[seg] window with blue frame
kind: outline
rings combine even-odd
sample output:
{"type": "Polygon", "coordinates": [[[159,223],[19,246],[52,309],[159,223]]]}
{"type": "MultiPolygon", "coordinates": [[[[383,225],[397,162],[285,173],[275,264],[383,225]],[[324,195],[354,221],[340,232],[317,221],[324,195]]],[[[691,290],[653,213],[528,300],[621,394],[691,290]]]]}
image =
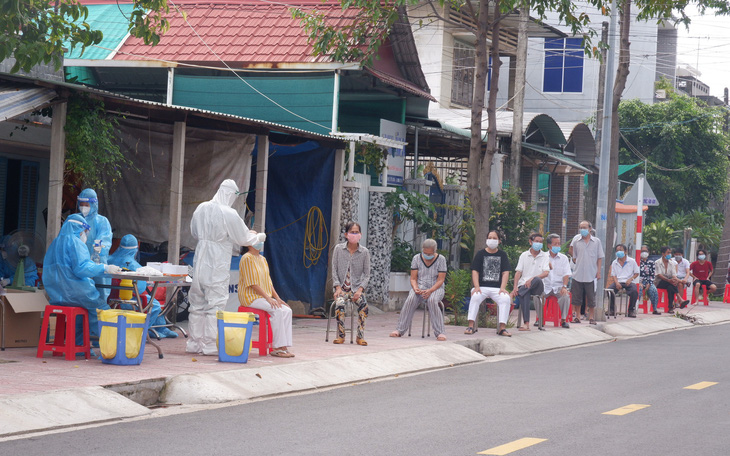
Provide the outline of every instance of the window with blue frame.
{"type": "Polygon", "coordinates": [[[584,59],[583,38],[547,39],[546,37],[544,45],[545,54],[543,88],[543,92],[555,92],[560,93],[567,92],[571,93],[582,92],[583,72],[584,59]]]}

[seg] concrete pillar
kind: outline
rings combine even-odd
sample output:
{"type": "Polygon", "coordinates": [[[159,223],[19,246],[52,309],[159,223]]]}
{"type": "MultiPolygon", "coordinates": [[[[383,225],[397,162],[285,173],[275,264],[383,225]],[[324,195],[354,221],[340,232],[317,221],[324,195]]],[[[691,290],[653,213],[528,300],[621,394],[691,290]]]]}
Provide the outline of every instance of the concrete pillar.
{"type": "Polygon", "coordinates": [[[178,264],[181,239],[181,218],[185,149],[186,127],[186,122],[174,122],[171,171],[169,223],[168,234],[168,257],[167,261],[172,264],[178,264]]]}
{"type": "MultiPolygon", "coordinates": [[[[344,174],[345,168],[345,151],[339,148],[335,153],[334,173],[333,178],[332,207],[329,234],[330,232],[329,244],[328,248],[329,254],[328,258],[331,259],[333,250],[338,242],[340,230],[340,222],[342,211],[344,174]]],[[[327,280],[328,285],[330,285],[330,279],[332,275],[331,265],[331,261],[328,261],[327,280]]],[[[325,296],[329,297],[332,292],[332,287],[328,286],[325,291],[325,296]]]]}
{"type": "Polygon", "coordinates": [[[46,234],[46,246],[50,246],[50,244],[57,236],[60,231],[61,224],[63,181],[65,162],[65,129],[67,110],[67,103],[64,102],[54,106],[51,133],[50,157],[49,162],[49,181],[47,229],[46,234]]]}
{"type": "MultiPolygon", "coordinates": [[[[466,190],[466,186],[456,185],[444,185],[445,201],[446,209],[444,215],[444,225],[448,227],[459,227],[463,219],[463,210],[466,190]]],[[[444,241],[449,243],[442,247],[449,252],[448,263],[452,269],[459,269],[461,253],[460,242],[462,236],[458,233],[451,239],[444,241]]],[[[417,250],[421,246],[415,246],[417,250]]]]}
{"type": "Polygon", "coordinates": [[[367,295],[368,302],[378,306],[387,306],[389,302],[390,269],[392,245],[392,211],[385,206],[385,194],[395,190],[391,188],[371,186],[369,190],[368,235],[367,247],[370,251],[371,265],[371,272],[367,295]]]}
{"type": "Polygon", "coordinates": [[[257,168],[256,183],[255,214],[254,230],[260,233],[265,232],[267,191],[268,185],[268,169],[269,147],[269,140],[268,135],[258,135],[257,150],[257,168]]]}

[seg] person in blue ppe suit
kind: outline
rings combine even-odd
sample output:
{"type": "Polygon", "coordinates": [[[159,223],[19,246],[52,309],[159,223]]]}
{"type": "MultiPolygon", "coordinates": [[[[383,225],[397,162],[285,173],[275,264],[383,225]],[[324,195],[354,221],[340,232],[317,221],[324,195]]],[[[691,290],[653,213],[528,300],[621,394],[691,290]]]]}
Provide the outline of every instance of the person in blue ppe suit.
{"type": "MultiPolygon", "coordinates": [[[[80,214],[84,217],[85,221],[90,227],[88,237],[85,242],[90,255],[93,258],[95,252],[99,255],[101,264],[107,264],[109,253],[112,243],[112,231],[111,226],[107,218],[98,213],[98,198],[96,193],[93,189],[87,188],[82,191],[77,199],[77,207],[80,214]],[[100,240],[100,245],[94,246],[96,240],[100,240]]],[[[106,304],[111,290],[109,288],[99,289],[99,304],[106,304]]],[[[95,277],[94,281],[98,284],[111,285],[111,279],[107,277],[95,277]]]]}
{"type": "MultiPolygon", "coordinates": [[[[121,238],[120,244],[117,250],[108,257],[108,265],[114,265],[134,271],[142,267],[135,259],[138,252],[138,239],[129,233],[121,238]]],[[[163,325],[167,324],[164,317],[160,316],[161,308],[160,304],[156,299],[152,299],[150,310],[148,311],[150,326],[163,325]]],[[[173,338],[177,337],[177,333],[165,327],[155,329],[156,333],[161,337],[173,338]]],[[[138,281],[138,292],[140,295],[144,293],[148,284],[143,281],[138,281]]],[[[123,305],[123,308],[132,308],[128,305],[123,305]]],[[[154,337],[154,333],[150,332],[151,336],[154,337]]]]}
{"type": "MultiPolygon", "coordinates": [[[[3,236],[0,239],[0,277],[3,278],[2,285],[11,285],[13,281],[16,269],[8,262],[7,255],[7,244],[10,236],[3,236]]],[[[26,258],[24,265],[24,285],[34,287],[38,279],[37,268],[35,262],[30,258],[26,258]]]]}
{"type": "MultiPolygon", "coordinates": [[[[100,293],[92,279],[107,273],[117,273],[122,270],[117,266],[113,265],[98,264],[92,261],[85,243],[91,228],[80,214],[72,214],[65,221],[58,236],[53,240],[46,253],[44,259],[43,282],[51,305],[83,307],[88,310],[90,335],[94,338],[98,339],[99,331],[96,309],[110,309],[107,304],[99,299],[100,293]]],[[[77,323],[77,345],[81,345],[83,334],[80,330],[80,319],[77,323]]],[[[91,343],[98,347],[98,341],[96,340],[91,343]]]]}
{"type": "Polygon", "coordinates": [[[237,254],[241,246],[247,246],[264,242],[266,238],[264,233],[257,234],[249,230],[235,209],[231,207],[239,193],[238,188],[233,180],[227,178],[221,184],[212,200],[201,203],[196,209],[191,220],[191,234],[198,241],[194,259],[193,272],[193,280],[188,295],[190,305],[188,330],[189,336],[186,347],[187,352],[208,355],[217,355],[216,339],[217,335],[217,321],[216,312],[224,309],[229,296],[230,266],[232,255],[237,254]]]}

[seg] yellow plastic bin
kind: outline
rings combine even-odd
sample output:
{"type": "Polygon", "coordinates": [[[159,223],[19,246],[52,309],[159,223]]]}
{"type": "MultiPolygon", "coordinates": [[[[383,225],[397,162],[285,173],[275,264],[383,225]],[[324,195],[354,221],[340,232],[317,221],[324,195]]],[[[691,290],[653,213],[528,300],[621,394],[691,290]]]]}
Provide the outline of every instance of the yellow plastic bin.
{"type": "Polygon", "coordinates": [[[105,310],[97,310],[100,333],[99,341],[102,361],[103,363],[123,365],[136,365],[142,363],[146,339],[145,335],[148,328],[147,314],[128,310],[115,309],[105,310]]]}
{"type": "Polygon", "coordinates": [[[258,318],[255,314],[246,312],[231,312],[217,311],[218,332],[217,343],[219,355],[219,361],[228,362],[246,363],[248,358],[252,342],[251,341],[253,329],[253,325],[258,325],[258,318]]]}

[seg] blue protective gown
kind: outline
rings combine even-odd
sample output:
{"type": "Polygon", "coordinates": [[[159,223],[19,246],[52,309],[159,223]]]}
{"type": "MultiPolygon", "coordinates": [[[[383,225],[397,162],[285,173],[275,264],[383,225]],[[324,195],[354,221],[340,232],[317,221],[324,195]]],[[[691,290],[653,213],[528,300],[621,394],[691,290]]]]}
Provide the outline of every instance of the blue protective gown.
{"type": "MultiPolygon", "coordinates": [[[[89,312],[89,324],[90,334],[98,338],[99,330],[96,309],[110,309],[104,300],[103,304],[99,298],[100,294],[92,278],[99,277],[105,273],[105,264],[97,264],[92,261],[87,248],[80,238],[83,227],[78,222],[85,223],[84,218],[79,214],[71,214],[64,223],[58,237],[52,241],[44,257],[43,283],[52,305],[85,307],[89,312]]],[[[77,322],[77,344],[84,335],[80,330],[80,322],[77,322]]]]}
{"type": "MultiPolygon", "coordinates": [[[[142,266],[135,260],[138,250],[138,242],[135,236],[128,234],[122,238],[118,249],[108,257],[108,264],[111,264],[134,271],[142,266]]],[[[165,318],[159,315],[161,311],[161,304],[155,299],[151,298],[151,307],[148,313],[151,326],[167,324],[165,318]]],[[[168,328],[157,328],[155,330],[160,337],[167,337],[176,338],[178,334],[168,328]]],[[[147,283],[143,281],[138,281],[138,292],[140,295],[146,291],[147,283]]],[[[132,306],[126,305],[122,307],[128,308],[132,306]]]]}
{"type": "MultiPolygon", "coordinates": [[[[95,240],[101,240],[102,248],[100,254],[101,264],[107,264],[109,253],[112,243],[112,231],[111,226],[107,218],[98,214],[98,198],[96,193],[93,189],[87,188],[82,191],[77,200],[77,208],[80,213],[80,202],[90,202],[90,211],[84,218],[86,223],[91,227],[87,237],[86,245],[90,256],[93,256],[94,251],[93,249],[95,240]]],[[[99,304],[106,304],[111,290],[107,288],[105,289],[100,289],[99,300],[99,304]]],[[[98,284],[111,285],[111,279],[107,277],[98,277],[93,280],[98,284]]]]}

